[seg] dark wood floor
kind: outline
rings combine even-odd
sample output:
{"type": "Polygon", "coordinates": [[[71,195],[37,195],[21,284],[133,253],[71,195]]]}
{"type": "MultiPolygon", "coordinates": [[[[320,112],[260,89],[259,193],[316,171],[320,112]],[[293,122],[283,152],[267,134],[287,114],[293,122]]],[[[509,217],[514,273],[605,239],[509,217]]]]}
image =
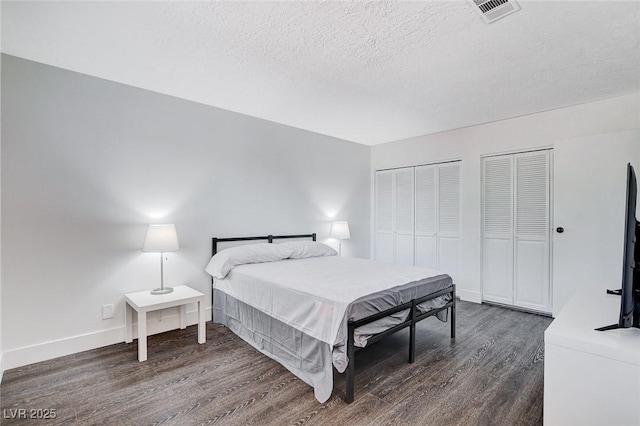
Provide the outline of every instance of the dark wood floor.
{"type": "Polygon", "coordinates": [[[312,389],[275,362],[256,351],[224,327],[207,323],[207,344],[197,345],[197,326],[149,337],[148,362],[138,363],[136,343],[114,345],[6,371],[0,387],[1,424],[76,424],[142,425],[146,424],[307,425],[536,425],[542,424],[543,380],[543,332],[552,319],[497,307],[459,302],[457,336],[453,342],[449,337],[449,326],[431,317],[418,325],[416,363],[407,364],[407,332],[400,332],[356,354],[356,400],[350,405],[343,402],[344,382],[342,375],[336,375],[333,397],[323,405],[314,400],[312,389]],[[56,409],[55,420],[16,419],[16,409],[25,409],[28,418],[32,409],[56,409]]]}

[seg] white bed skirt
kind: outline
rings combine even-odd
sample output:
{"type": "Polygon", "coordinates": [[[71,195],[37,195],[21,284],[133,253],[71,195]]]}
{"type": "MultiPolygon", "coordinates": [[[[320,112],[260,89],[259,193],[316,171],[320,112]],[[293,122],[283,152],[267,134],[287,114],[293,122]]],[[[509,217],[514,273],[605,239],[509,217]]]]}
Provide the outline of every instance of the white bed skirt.
{"type": "MultiPolygon", "coordinates": [[[[329,344],[314,338],[221,291],[214,288],[213,309],[213,321],[226,326],[237,335],[262,353],[278,362],[303,381],[313,387],[314,395],[319,402],[324,403],[330,398],[333,390],[333,367],[342,374],[348,365],[344,344],[338,345],[332,348],[329,344]]],[[[404,321],[408,314],[407,310],[355,329],[355,346],[364,347],[369,337],[404,321]]],[[[420,311],[424,312],[443,306],[451,300],[448,294],[418,305],[420,311]]],[[[447,321],[448,310],[437,313],[436,317],[442,321],[447,321]]]]}
{"type": "Polygon", "coordinates": [[[313,387],[316,399],[322,403],[330,399],[333,389],[332,348],[326,343],[309,336],[302,332],[220,291],[214,288],[213,321],[226,326],[237,335],[262,353],[278,362],[303,381],[313,387]]]}

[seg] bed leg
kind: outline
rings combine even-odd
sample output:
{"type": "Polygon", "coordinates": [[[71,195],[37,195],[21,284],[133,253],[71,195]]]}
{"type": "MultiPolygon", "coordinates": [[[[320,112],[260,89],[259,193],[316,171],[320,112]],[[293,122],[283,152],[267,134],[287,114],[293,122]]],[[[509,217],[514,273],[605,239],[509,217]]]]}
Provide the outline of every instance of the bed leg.
{"type": "Polygon", "coordinates": [[[451,339],[455,338],[455,333],[456,313],[456,306],[455,287],[452,293],[452,305],[450,309],[451,309],[451,339]]]}
{"type": "Polygon", "coordinates": [[[352,403],[354,399],[355,371],[355,357],[354,330],[355,328],[352,321],[349,321],[347,325],[348,329],[347,344],[347,353],[348,363],[346,373],[346,391],[345,402],[352,403]]]}
{"type": "Polygon", "coordinates": [[[415,303],[415,298],[412,302],[411,311],[410,337],[409,346],[409,363],[414,363],[415,359],[415,345],[416,323],[417,307],[415,303]]]}

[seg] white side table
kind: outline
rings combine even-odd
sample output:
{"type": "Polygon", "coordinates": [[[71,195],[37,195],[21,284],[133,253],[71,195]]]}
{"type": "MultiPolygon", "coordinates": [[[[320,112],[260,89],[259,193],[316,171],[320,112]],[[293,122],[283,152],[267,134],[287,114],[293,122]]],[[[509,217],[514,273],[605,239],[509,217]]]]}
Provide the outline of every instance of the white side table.
{"type": "Polygon", "coordinates": [[[133,310],[137,311],[138,323],[138,358],[140,362],[147,360],[147,324],[146,322],[147,312],[178,306],[180,306],[180,329],[186,328],[186,305],[197,302],[198,306],[198,343],[203,344],[206,340],[205,317],[204,303],[206,297],[204,294],[185,285],[173,286],[174,291],[170,293],[161,295],[152,295],[149,290],[138,292],[125,294],[125,342],[130,343],[133,339],[133,323],[132,325],[133,310]]]}

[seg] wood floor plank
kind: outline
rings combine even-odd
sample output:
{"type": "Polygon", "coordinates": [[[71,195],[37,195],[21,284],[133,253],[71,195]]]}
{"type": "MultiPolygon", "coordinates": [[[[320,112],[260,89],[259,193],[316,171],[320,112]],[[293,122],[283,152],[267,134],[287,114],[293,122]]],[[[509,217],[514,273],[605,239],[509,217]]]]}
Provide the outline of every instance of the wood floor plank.
{"type": "Polygon", "coordinates": [[[242,424],[255,415],[256,412],[262,409],[268,409],[268,405],[276,399],[281,390],[292,384],[297,385],[298,379],[281,366],[274,364],[266,372],[248,380],[247,386],[243,386],[212,400],[208,398],[200,406],[208,409],[193,410],[188,419],[188,424],[212,424],[231,425],[242,424]]]}
{"type": "MultiPolygon", "coordinates": [[[[467,328],[459,330],[456,340],[449,339],[448,335],[442,335],[436,336],[431,333],[423,333],[418,329],[418,339],[426,339],[436,345],[425,348],[421,347],[417,352],[416,363],[412,364],[405,363],[391,368],[386,374],[386,378],[370,388],[369,392],[392,404],[398,404],[408,396],[419,394],[418,388],[424,387],[425,383],[435,391],[435,386],[447,387],[447,380],[451,381],[475,365],[475,361],[483,356],[499,335],[503,334],[509,326],[499,321],[491,321],[488,315],[477,315],[477,321],[469,321],[467,328]],[[442,385],[443,377],[447,378],[442,385]],[[476,331],[482,329],[482,334],[476,331]]],[[[463,310],[459,314],[462,323],[467,317],[473,317],[474,312],[467,313],[463,310]]]]}
{"type": "MultiPolygon", "coordinates": [[[[0,409],[56,408],[57,419],[37,421],[42,425],[63,424],[93,425],[99,423],[129,425],[163,424],[278,425],[390,425],[405,426],[419,424],[491,425],[498,424],[540,425],[542,420],[543,384],[543,333],[552,319],[499,307],[458,302],[457,339],[449,339],[449,325],[431,318],[418,324],[415,363],[407,363],[408,334],[405,330],[356,353],[356,400],[351,404],[344,403],[344,375],[335,373],[333,396],[324,405],[316,402],[311,388],[274,361],[263,355],[222,326],[207,323],[207,343],[198,345],[196,326],[148,337],[148,361],[137,362],[137,342],[114,345],[6,371],[0,386],[0,409]]],[[[31,425],[33,420],[13,418],[2,420],[2,424],[31,425]]]]}
{"type": "MultiPolygon", "coordinates": [[[[435,420],[437,424],[513,424],[494,406],[498,401],[495,394],[490,393],[490,384],[497,382],[500,375],[506,372],[513,371],[520,351],[513,348],[515,341],[522,345],[522,340],[517,337],[523,328],[521,320],[530,315],[506,310],[502,314],[505,321],[475,339],[471,338],[463,344],[472,351],[465,351],[463,359],[455,362],[457,356],[452,356],[450,368],[435,369],[426,376],[424,382],[410,388],[410,394],[394,405],[391,415],[414,424],[429,424],[435,420]],[[482,423],[477,423],[478,405],[486,401],[491,401],[489,408],[490,417],[485,415],[482,423]]],[[[515,391],[511,388],[512,393],[508,400],[510,405],[514,399],[515,391]]],[[[530,344],[527,353],[535,351],[538,347],[530,344]]],[[[498,383],[493,389],[500,389],[503,383],[498,383]]],[[[540,368],[536,373],[541,378],[543,372],[540,368]]],[[[536,391],[541,394],[542,385],[536,391]]],[[[541,414],[542,405],[537,406],[541,414]]],[[[529,339],[530,343],[536,339],[529,339]]]]}
{"type": "Polygon", "coordinates": [[[201,391],[194,381],[188,381],[177,382],[173,386],[159,389],[158,393],[146,393],[141,397],[137,397],[128,402],[124,402],[117,410],[112,409],[102,413],[95,413],[88,417],[83,417],[83,413],[78,412],[78,422],[81,424],[94,424],[103,423],[111,425],[145,425],[158,424],[160,419],[168,417],[174,410],[174,401],[192,398],[197,398],[201,395],[201,391]]]}
{"type": "MultiPolygon", "coordinates": [[[[281,424],[285,424],[299,426],[323,425],[328,423],[329,419],[338,418],[342,410],[348,409],[348,405],[344,401],[342,397],[334,394],[329,400],[322,404],[320,404],[316,401],[308,408],[304,408],[301,412],[291,415],[290,413],[281,424]]],[[[300,408],[296,404],[295,409],[300,408]]]]}
{"type": "Polygon", "coordinates": [[[338,413],[328,420],[325,424],[340,425],[370,425],[379,417],[381,412],[385,412],[390,408],[389,404],[370,394],[364,394],[357,400],[352,403],[348,408],[338,413]]]}

